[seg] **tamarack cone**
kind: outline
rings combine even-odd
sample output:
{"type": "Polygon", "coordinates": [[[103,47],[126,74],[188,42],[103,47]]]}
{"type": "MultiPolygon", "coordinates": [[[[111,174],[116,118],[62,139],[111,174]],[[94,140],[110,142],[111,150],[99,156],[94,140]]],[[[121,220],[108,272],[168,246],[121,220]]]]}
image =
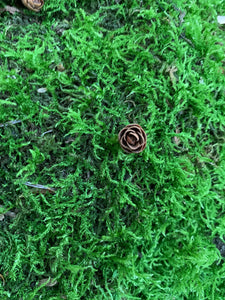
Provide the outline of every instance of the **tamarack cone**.
{"type": "Polygon", "coordinates": [[[24,5],[25,6],[31,10],[37,12],[39,12],[43,6],[44,5],[44,1],[42,0],[22,0],[22,2],[24,5]]]}
{"type": "Polygon", "coordinates": [[[145,149],[147,140],[147,136],[145,132],[141,126],[137,124],[129,124],[120,131],[118,135],[119,142],[121,147],[125,152],[130,153],[139,153],[143,151],[145,149]]]}

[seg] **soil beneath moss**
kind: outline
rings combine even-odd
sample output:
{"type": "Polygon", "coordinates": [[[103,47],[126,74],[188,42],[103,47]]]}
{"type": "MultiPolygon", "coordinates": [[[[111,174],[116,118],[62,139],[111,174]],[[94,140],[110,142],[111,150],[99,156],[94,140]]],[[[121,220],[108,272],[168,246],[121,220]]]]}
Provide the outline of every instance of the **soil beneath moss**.
{"type": "Polygon", "coordinates": [[[218,250],[219,250],[222,257],[225,257],[225,243],[218,237],[217,236],[214,240],[214,244],[215,244],[218,250]]]}

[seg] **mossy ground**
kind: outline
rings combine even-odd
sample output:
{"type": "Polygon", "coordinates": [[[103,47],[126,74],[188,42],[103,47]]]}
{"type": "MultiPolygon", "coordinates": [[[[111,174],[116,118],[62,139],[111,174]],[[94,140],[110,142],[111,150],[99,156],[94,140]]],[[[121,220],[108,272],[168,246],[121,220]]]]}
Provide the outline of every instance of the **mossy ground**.
{"type": "Polygon", "coordinates": [[[37,14],[25,9],[20,1],[0,1],[2,8],[5,4],[18,7],[22,11],[14,14],[0,12],[0,157],[1,213],[12,211],[15,217],[6,214],[0,222],[0,275],[0,300],[24,299],[88,299],[92,300],[163,299],[169,300],[192,299],[225,299],[225,265],[220,251],[225,229],[225,178],[225,58],[225,28],[218,25],[216,17],[225,13],[225,4],[223,0],[175,1],[136,1],[106,1],[46,0],[43,10],[37,14]],[[128,123],[139,123],[148,135],[148,147],[140,154],[124,154],[117,142],[117,133],[128,123]],[[55,189],[56,194],[27,187],[26,182],[48,186],[55,189]],[[40,285],[41,280],[49,277],[58,282],[53,286],[40,285]]]}

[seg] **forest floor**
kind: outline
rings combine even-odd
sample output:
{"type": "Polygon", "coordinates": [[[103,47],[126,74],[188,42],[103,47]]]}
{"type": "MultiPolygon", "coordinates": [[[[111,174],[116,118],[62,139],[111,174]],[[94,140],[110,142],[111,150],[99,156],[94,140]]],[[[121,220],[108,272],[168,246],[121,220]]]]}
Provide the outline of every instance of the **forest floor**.
{"type": "Polygon", "coordinates": [[[225,299],[225,245],[224,241],[225,223],[225,26],[218,23],[217,16],[225,14],[225,2],[220,0],[178,1],[98,0],[46,0],[41,12],[36,13],[25,8],[19,0],[0,1],[0,253],[0,299],[20,300],[43,299],[136,300],[225,299]],[[129,123],[139,123],[147,135],[147,147],[140,154],[126,154],[118,144],[118,132],[129,123]]]}

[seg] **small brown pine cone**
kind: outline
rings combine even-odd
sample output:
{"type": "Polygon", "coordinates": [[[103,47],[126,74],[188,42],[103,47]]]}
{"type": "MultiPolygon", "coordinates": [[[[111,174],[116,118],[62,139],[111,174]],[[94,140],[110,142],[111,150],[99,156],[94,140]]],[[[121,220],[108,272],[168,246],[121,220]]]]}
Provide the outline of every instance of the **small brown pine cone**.
{"type": "Polygon", "coordinates": [[[129,124],[120,131],[118,136],[119,140],[119,142],[123,150],[128,153],[138,153],[142,152],[145,148],[146,146],[147,138],[146,134],[140,125],[136,124],[129,124]]]}
{"type": "Polygon", "coordinates": [[[43,6],[44,5],[44,1],[42,0],[22,0],[22,2],[24,5],[25,6],[31,10],[37,12],[39,12],[43,6]]]}

